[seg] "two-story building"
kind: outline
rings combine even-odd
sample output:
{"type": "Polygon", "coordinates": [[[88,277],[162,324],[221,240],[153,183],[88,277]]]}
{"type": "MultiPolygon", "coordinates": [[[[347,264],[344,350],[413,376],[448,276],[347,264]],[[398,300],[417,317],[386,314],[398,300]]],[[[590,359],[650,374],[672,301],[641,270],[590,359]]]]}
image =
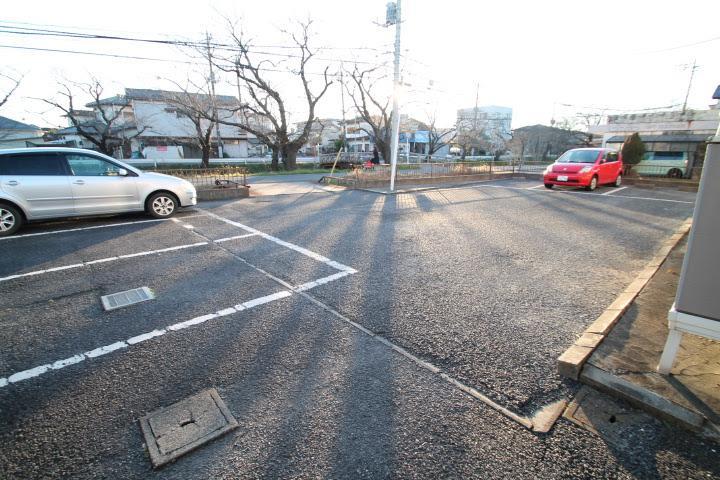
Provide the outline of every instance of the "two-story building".
{"type": "MultiPolygon", "coordinates": [[[[82,125],[90,126],[95,125],[101,126],[103,122],[102,111],[110,115],[118,114],[118,118],[112,123],[113,135],[120,138],[121,148],[116,149],[115,156],[122,158],[140,158],[161,159],[200,158],[201,152],[197,140],[196,126],[178,105],[177,99],[187,97],[186,93],[160,90],[126,88],[124,94],[106,98],[86,105],[90,110],[73,111],[73,117],[82,125]]],[[[223,156],[235,158],[248,157],[249,149],[253,150],[250,139],[251,135],[237,127],[223,124],[219,124],[217,128],[213,128],[211,139],[215,156],[217,156],[218,145],[222,145],[223,156]]],[[[239,104],[234,96],[216,95],[213,100],[202,94],[191,94],[201,103],[214,102],[219,118],[229,121],[241,121],[237,111],[239,104]]],[[[77,130],[70,121],[69,127],[56,132],[67,142],[85,148],[93,148],[93,144],[78,134],[77,130]]],[[[206,120],[202,120],[201,127],[206,129],[210,122],[206,120]]]]}

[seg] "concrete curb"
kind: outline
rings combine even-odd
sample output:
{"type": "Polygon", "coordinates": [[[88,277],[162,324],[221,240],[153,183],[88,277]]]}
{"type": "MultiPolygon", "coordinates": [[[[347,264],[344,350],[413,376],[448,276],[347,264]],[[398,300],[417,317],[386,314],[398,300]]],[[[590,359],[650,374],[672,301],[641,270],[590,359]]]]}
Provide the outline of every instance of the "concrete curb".
{"type": "Polygon", "coordinates": [[[615,300],[583,333],[579,339],[558,358],[558,371],[561,375],[575,380],[579,379],[581,370],[591,355],[622,316],[640,292],[659,269],[671,251],[689,231],[693,220],[689,217],[663,245],[631,284],[615,300]]]}
{"type": "Polygon", "coordinates": [[[236,198],[245,198],[250,196],[250,188],[246,186],[240,186],[236,188],[221,188],[213,189],[197,190],[197,197],[198,201],[209,201],[236,198]]]}

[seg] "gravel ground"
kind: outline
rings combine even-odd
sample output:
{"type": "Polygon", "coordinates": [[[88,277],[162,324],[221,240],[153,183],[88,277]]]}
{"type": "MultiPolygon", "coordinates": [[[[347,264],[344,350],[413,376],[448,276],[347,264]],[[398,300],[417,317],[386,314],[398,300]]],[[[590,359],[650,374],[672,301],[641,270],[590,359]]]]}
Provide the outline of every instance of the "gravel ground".
{"type": "MultiPolygon", "coordinates": [[[[533,434],[300,295],[294,295],[0,389],[0,478],[720,478],[716,446],[654,420],[630,435],[622,449],[562,419],[548,435],[533,434]],[[241,427],[158,471],[151,470],[137,421],[140,416],[215,386],[241,427]]],[[[478,187],[390,197],[361,192],[276,197],[270,205],[258,198],[203,207],[356,268],[358,273],[309,291],[313,297],[497,400],[525,414],[557,398],[567,398],[578,387],[556,376],[554,360],[626,285],[662,241],[691,211],[690,204],[631,200],[632,189],[624,190],[625,199],[478,187]]],[[[253,237],[188,251],[1,283],[0,376],[162,326],[277,291],[282,286],[236,259],[235,254],[292,283],[306,282],[327,274],[326,266],[253,237]],[[158,290],[158,300],[109,314],[97,310],[98,294],[146,284],[158,290]]],[[[11,240],[1,246],[12,254],[0,256],[0,275],[111,255],[118,249],[141,250],[154,242],[183,243],[233,234],[227,225],[188,213],[182,221],[194,225],[197,235],[176,224],[147,224],[11,240]]],[[[64,222],[32,226],[26,233],[69,227],[64,222]]],[[[102,219],[79,222],[75,227],[109,222],[102,219]]]]}

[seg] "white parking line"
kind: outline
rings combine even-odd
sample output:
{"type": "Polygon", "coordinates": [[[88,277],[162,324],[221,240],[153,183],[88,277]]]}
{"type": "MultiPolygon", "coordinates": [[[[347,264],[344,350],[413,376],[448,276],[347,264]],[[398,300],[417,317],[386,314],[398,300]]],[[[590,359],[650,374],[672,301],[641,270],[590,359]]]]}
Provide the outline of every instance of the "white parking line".
{"type": "Polygon", "coordinates": [[[102,263],[131,258],[181,250],[206,245],[208,245],[208,242],[199,242],[191,244],[171,247],[116,256],[98,259],[96,260],[56,267],[19,274],[12,275],[0,278],[0,282],[26,277],[55,272],[65,270],[79,268],[102,263]]]}
{"type": "Polygon", "coordinates": [[[106,228],[154,222],[161,222],[169,220],[167,219],[151,219],[149,220],[143,220],[110,224],[99,225],[87,227],[83,227],[68,229],[57,230],[24,234],[5,237],[0,237],[0,240],[6,240],[22,238],[55,234],[73,232],[106,228]]]}
{"type": "Polygon", "coordinates": [[[37,377],[50,371],[58,370],[82,362],[87,359],[99,357],[118,350],[123,349],[168,333],[181,330],[204,323],[209,320],[220,317],[229,315],[261,305],[291,296],[292,292],[287,290],[283,290],[278,292],[251,300],[235,306],[221,310],[217,312],[193,318],[186,321],[177,323],[120,341],[84,352],[73,355],[71,357],[35,367],[9,375],[7,378],[0,378],[0,388],[22,381],[37,377]]]}
{"type": "Polygon", "coordinates": [[[542,185],[538,185],[531,187],[527,187],[526,190],[532,190],[544,187],[544,185],[540,184],[542,185]]]}
{"type": "Polygon", "coordinates": [[[214,243],[221,243],[238,239],[246,238],[255,236],[258,234],[254,233],[248,233],[250,234],[246,234],[228,237],[222,238],[215,240],[214,239],[214,243]]]}
{"type": "MultiPolygon", "coordinates": [[[[128,348],[139,343],[173,332],[179,331],[202,324],[212,319],[230,315],[291,296],[295,292],[307,298],[304,292],[310,289],[339,279],[358,272],[353,268],[331,260],[319,254],[241,224],[207,212],[212,217],[250,232],[246,234],[218,239],[213,243],[219,243],[258,235],[286,247],[324,263],[341,271],[335,274],[310,282],[295,287],[233,254],[240,260],[280,284],[287,289],[272,294],[260,297],[208,314],[196,317],[131,337],[123,341],[116,342],[46,364],[12,374],[5,378],[0,378],[0,388],[22,381],[37,377],[51,371],[57,370],[119,350],[128,348]]],[[[209,240],[190,245],[186,245],[107,258],[35,272],[0,279],[2,281],[20,277],[61,270],[134,257],[210,244],[209,240]]],[[[185,225],[181,220],[173,219],[175,223],[185,225]]]]}
{"type": "Polygon", "coordinates": [[[621,187],[602,193],[602,195],[606,195],[605,196],[613,194],[628,188],[629,187],[621,187]]]}
{"type": "Polygon", "coordinates": [[[354,269],[338,262],[333,261],[319,254],[294,244],[265,233],[243,224],[226,218],[205,210],[201,210],[207,215],[211,217],[249,232],[260,236],[277,244],[295,251],[315,260],[326,264],[336,269],[353,273],[357,273],[354,269]]]}
{"type": "MultiPolygon", "coordinates": [[[[675,203],[688,204],[694,204],[694,201],[687,201],[667,199],[644,197],[625,195],[621,195],[613,198],[623,198],[643,200],[675,203]]],[[[537,191],[542,194],[551,193],[554,193],[585,195],[605,196],[605,194],[590,192],[583,192],[563,190],[559,190],[554,190],[537,191]]],[[[472,188],[499,188],[524,191],[527,191],[527,188],[517,187],[513,187],[502,185],[492,185],[484,184],[471,187],[472,188]]]]}

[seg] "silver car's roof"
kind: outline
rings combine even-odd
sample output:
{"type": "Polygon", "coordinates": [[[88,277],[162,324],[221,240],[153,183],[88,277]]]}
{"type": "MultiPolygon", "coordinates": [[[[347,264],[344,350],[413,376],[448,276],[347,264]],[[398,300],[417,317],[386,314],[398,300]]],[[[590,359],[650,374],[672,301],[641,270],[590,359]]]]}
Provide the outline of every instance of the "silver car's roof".
{"type": "Polygon", "coordinates": [[[101,153],[94,150],[78,148],[62,147],[25,147],[23,148],[4,149],[0,150],[0,155],[9,154],[25,153],[43,151],[50,152],[73,153],[86,153],[95,154],[107,157],[107,155],[101,153]]]}

